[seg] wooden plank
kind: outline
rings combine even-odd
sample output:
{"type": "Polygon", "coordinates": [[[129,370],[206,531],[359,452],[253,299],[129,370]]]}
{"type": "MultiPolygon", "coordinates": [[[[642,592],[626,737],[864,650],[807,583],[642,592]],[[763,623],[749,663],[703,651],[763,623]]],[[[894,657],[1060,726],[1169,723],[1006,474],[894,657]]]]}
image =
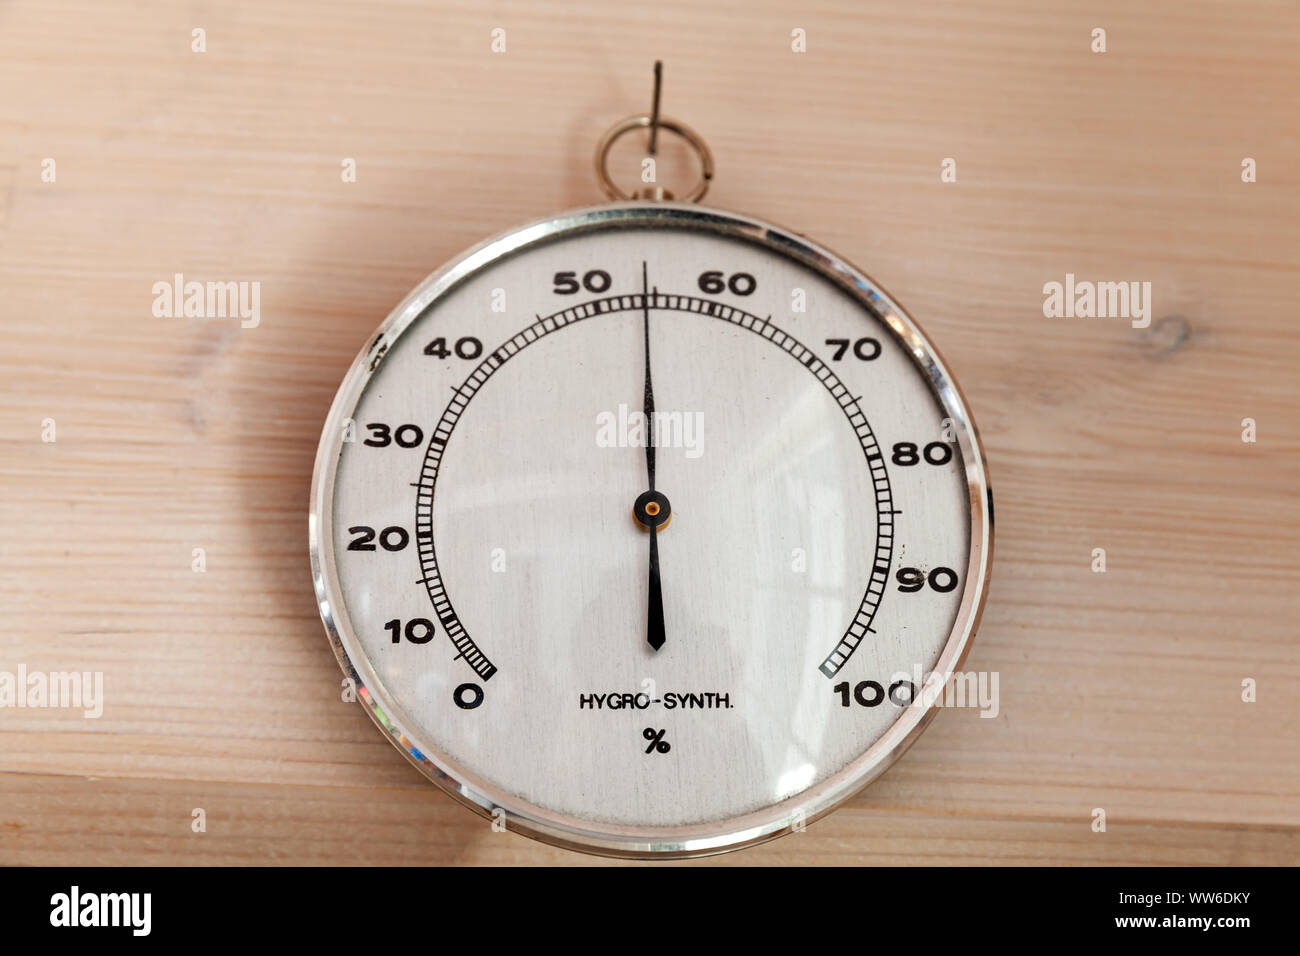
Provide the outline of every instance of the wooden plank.
{"type": "MultiPolygon", "coordinates": [[[[1300,183],[1295,106],[1300,12],[1283,2],[1064,5],[1003,2],[861,5],[829,0],[799,10],[768,3],[538,4],[232,2],[198,12],[153,0],[123,11],[85,0],[22,1],[0,10],[0,474],[0,668],[104,670],[108,703],[99,721],[57,711],[0,710],[0,862],[341,862],[346,833],[367,838],[369,862],[570,862],[584,858],[491,831],[421,780],[338,693],[339,674],[318,623],[306,561],[306,499],[319,428],[342,373],[385,313],[428,271],[485,236],[559,209],[600,201],[588,171],[593,141],[612,120],[647,107],[651,59],[666,60],[665,109],[708,138],[720,167],[709,201],[795,227],[856,261],[902,301],[940,345],[975,411],[989,455],[999,520],[992,594],[969,667],[1000,672],[1000,716],[945,712],[902,762],[850,806],[800,834],[723,862],[1295,863],[1300,815],[1300,588],[1297,278],[1300,183]],[[262,323],[153,318],[151,285],[176,273],[262,282],[262,323]],[[1154,321],[1144,332],[1122,320],[1044,319],[1042,286],[1065,277],[1152,282],[1154,321]],[[209,834],[188,833],[191,807],[209,808],[209,834]],[[1108,53],[1088,51],[1094,26],[1108,30],[1108,53]],[[1108,833],[1088,829],[1094,807],[1108,810],[1108,833]],[[793,28],[807,30],[808,53],[789,52],[793,28]],[[495,26],[507,29],[507,53],[488,51],[495,26]],[[207,29],[207,53],[189,52],[194,27],[207,29]],[[942,158],[957,160],[957,183],[939,181],[942,158]],[[1257,160],[1258,183],[1240,181],[1242,158],[1257,160]],[[1241,702],[1242,679],[1258,681],[1258,703],[1241,702]],[[340,181],[343,158],[357,159],[357,183],[340,181]],[[1258,422],[1258,443],[1240,441],[1245,417],[1258,422]],[[191,550],[206,550],[207,573],[191,573],[191,550]],[[1096,547],[1107,549],[1107,573],[1089,570],[1096,547]],[[44,158],[56,160],[57,182],[41,182],[44,158]],[[57,422],[57,443],[40,440],[45,418],[57,422]]],[[[660,180],[687,174],[670,151],[660,180]]]]}

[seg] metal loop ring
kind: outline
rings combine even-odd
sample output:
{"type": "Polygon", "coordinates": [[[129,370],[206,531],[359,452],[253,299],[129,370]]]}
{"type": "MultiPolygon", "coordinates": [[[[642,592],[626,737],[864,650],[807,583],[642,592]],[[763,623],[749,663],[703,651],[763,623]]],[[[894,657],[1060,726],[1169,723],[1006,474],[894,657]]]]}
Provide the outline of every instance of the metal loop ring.
{"type": "MultiPolygon", "coordinates": [[[[627,194],[616,185],[609,175],[607,167],[608,154],[616,140],[632,130],[651,127],[654,118],[648,114],[639,114],[627,118],[615,124],[606,131],[597,144],[595,155],[595,171],[598,182],[608,197],[616,201],[629,200],[637,197],[627,194]]],[[[701,178],[691,192],[684,197],[683,202],[697,202],[705,196],[714,173],[713,159],[709,149],[700,135],[685,124],[660,116],[657,121],[659,127],[669,130],[682,138],[694,149],[701,165],[701,178]]]]}

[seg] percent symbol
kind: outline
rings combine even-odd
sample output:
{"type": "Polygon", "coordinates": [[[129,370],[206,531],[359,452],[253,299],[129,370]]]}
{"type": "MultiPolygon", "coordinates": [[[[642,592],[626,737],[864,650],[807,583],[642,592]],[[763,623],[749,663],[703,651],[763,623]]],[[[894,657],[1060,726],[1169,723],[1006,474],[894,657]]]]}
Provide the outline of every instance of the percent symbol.
{"type": "Polygon", "coordinates": [[[646,728],[643,732],[643,738],[650,742],[644,753],[649,754],[656,751],[661,754],[667,754],[671,749],[671,745],[663,739],[665,735],[666,731],[662,729],[657,731],[651,728],[646,728]]]}

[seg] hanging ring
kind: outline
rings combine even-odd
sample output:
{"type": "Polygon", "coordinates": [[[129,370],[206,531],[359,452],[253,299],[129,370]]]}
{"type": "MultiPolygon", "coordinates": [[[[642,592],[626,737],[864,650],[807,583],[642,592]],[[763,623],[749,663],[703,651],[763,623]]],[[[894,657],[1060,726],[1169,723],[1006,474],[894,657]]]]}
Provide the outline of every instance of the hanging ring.
{"type": "MultiPolygon", "coordinates": [[[[642,190],[633,195],[627,194],[616,185],[609,175],[607,167],[608,155],[615,141],[632,130],[652,127],[656,119],[649,114],[639,114],[627,118],[615,124],[606,131],[597,144],[595,155],[595,171],[597,180],[605,194],[612,200],[623,201],[634,199],[672,199],[672,194],[658,187],[642,190]]],[[[706,193],[714,173],[713,158],[707,145],[699,134],[685,124],[660,116],[657,120],[657,126],[675,133],[687,142],[695,152],[701,164],[701,179],[684,198],[683,202],[698,202],[706,193]]]]}

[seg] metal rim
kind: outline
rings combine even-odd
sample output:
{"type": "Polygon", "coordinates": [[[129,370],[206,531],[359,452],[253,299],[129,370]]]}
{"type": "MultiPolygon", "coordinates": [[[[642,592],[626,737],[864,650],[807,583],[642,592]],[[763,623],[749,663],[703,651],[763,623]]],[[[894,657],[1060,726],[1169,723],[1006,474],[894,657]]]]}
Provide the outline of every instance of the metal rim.
{"type": "Polygon", "coordinates": [[[607,165],[608,155],[614,143],[625,134],[638,128],[649,128],[653,125],[667,129],[679,135],[694,149],[701,164],[701,178],[691,191],[683,197],[682,202],[698,202],[706,194],[714,174],[714,166],[711,152],[700,134],[682,122],[649,114],[638,114],[627,118],[611,126],[602,136],[596,146],[594,165],[597,180],[602,189],[611,200],[628,201],[634,198],[617,186],[609,175],[607,165]]]}
{"type": "Polygon", "coordinates": [[[866,307],[912,356],[953,425],[965,466],[970,508],[970,553],[961,604],[934,671],[947,679],[963,662],[976,632],[987,593],[992,554],[993,520],[992,499],[982,445],[962,394],[937,352],[914,321],[875,282],[841,258],[788,230],[742,215],[678,203],[651,202],[585,207],[532,223],[483,242],[426,278],[393,310],[355,360],[339,388],[324,425],[313,474],[309,522],[309,547],[313,579],[322,621],[344,675],[354,680],[363,708],[405,756],[440,788],[485,817],[504,812],[507,829],[554,845],[607,856],[662,859],[708,855],[741,848],[775,838],[834,809],[886,771],[919,736],[937,713],[936,704],[910,706],[867,750],[824,781],[787,800],[743,816],[683,827],[645,828],[599,824],[550,811],[515,798],[423,743],[412,722],[382,685],[360,647],[342,602],[333,550],[332,507],[334,477],[342,445],[343,426],[386,352],[428,307],[464,279],[503,258],[539,244],[594,230],[626,228],[674,228],[710,231],[757,244],[806,265],[837,284],[866,307]]]}

